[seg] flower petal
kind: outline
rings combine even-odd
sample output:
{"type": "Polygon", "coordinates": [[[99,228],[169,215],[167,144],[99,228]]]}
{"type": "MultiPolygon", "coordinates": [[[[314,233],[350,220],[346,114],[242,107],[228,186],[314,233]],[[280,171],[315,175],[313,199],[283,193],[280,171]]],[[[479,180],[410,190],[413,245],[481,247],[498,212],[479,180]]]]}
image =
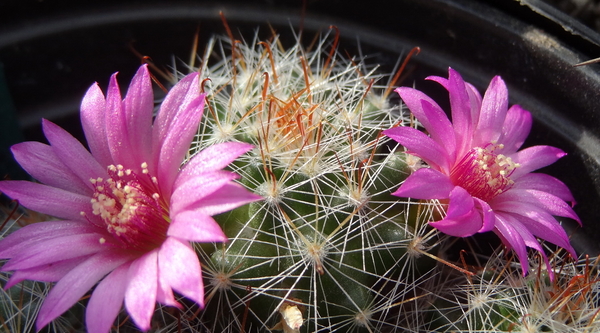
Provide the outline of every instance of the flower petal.
{"type": "Polygon", "coordinates": [[[86,325],[88,333],[104,333],[109,332],[112,325],[121,309],[127,284],[127,276],[129,265],[121,265],[102,280],[96,287],[87,305],[86,312],[86,325]]]}
{"type": "Polygon", "coordinates": [[[532,124],[532,117],[530,113],[522,108],[518,105],[514,105],[508,109],[505,121],[502,128],[502,135],[499,141],[504,145],[504,149],[499,151],[507,155],[515,152],[520,148],[530,132],[532,124]]]}
{"type": "Polygon", "coordinates": [[[484,201],[477,198],[473,198],[475,202],[477,209],[481,212],[482,216],[482,221],[483,223],[481,229],[476,232],[482,233],[494,230],[495,222],[495,215],[494,210],[490,207],[488,203],[484,201]]]}
{"type": "Polygon", "coordinates": [[[230,183],[225,185],[206,198],[187,208],[189,210],[197,211],[197,213],[211,216],[225,212],[241,206],[251,202],[257,201],[262,199],[262,197],[248,191],[240,185],[234,183],[230,183]]]}
{"type": "Polygon", "coordinates": [[[472,110],[466,85],[460,74],[451,68],[449,68],[448,88],[451,107],[452,121],[455,133],[457,150],[457,154],[461,155],[471,147],[472,138],[474,129],[474,124],[479,117],[479,110],[472,110]]]}
{"type": "Polygon", "coordinates": [[[176,237],[183,240],[199,242],[223,242],[227,241],[227,237],[222,230],[219,224],[211,217],[207,215],[200,214],[194,211],[182,211],[173,218],[167,233],[168,236],[176,237]]]}
{"type": "Polygon", "coordinates": [[[80,112],[81,121],[86,140],[92,154],[100,164],[105,166],[113,164],[112,157],[108,145],[105,120],[106,106],[106,100],[99,86],[96,82],[89,88],[84,97],[81,106],[80,112]]]}
{"type": "MultiPolygon", "coordinates": [[[[172,126],[180,116],[180,113],[188,109],[191,103],[196,101],[200,95],[198,73],[193,73],[186,76],[175,85],[169,92],[161,104],[160,109],[153,124],[152,143],[153,161],[149,162],[149,168],[151,173],[158,172],[160,152],[169,133],[177,129],[172,126]]],[[[181,159],[178,163],[182,163],[181,159]]]]}
{"type": "Polygon", "coordinates": [[[187,242],[184,243],[172,237],[168,237],[162,245],[159,251],[158,262],[159,260],[159,275],[176,291],[197,303],[202,308],[204,305],[204,287],[201,274],[201,267],[196,253],[187,242]]]}
{"type": "Polygon", "coordinates": [[[421,168],[412,174],[407,178],[396,192],[392,193],[393,195],[401,197],[409,197],[419,199],[443,199],[448,198],[450,193],[454,188],[454,186],[450,180],[449,177],[439,171],[428,168],[421,168]]]}
{"type": "Polygon", "coordinates": [[[511,189],[524,189],[522,190],[531,189],[549,193],[558,197],[567,202],[571,202],[573,207],[575,200],[567,186],[561,181],[556,178],[546,174],[538,173],[529,173],[518,178],[511,189]]]}
{"type": "Polygon", "coordinates": [[[39,330],[63,313],[79,300],[91,287],[109,272],[133,258],[129,255],[118,252],[109,251],[99,253],[91,257],[65,275],[52,289],[46,298],[40,309],[36,323],[37,330],[39,330]]]}
{"type": "Polygon", "coordinates": [[[140,330],[145,331],[150,328],[150,321],[154,311],[157,291],[158,269],[158,248],[145,254],[131,263],[128,274],[128,278],[129,282],[125,294],[125,305],[128,312],[134,322],[140,330]]]}
{"type": "Polygon", "coordinates": [[[505,121],[506,115],[508,108],[508,91],[505,83],[499,76],[495,76],[491,81],[483,97],[478,123],[474,135],[473,146],[482,146],[490,142],[497,141],[502,133],[502,128],[505,121]]]}
{"type": "MultiPolygon", "coordinates": [[[[533,234],[523,225],[519,221],[519,220],[510,215],[501,214],[501,219],[506,221],[514,231],[516,231],[522,239],[525,245],[538,251],[542,256],[545,263],[548,268],[548,272],[551,280],[555,279],[554,278],[554,274],[550,267],[548,259],[543,249],[533,234]]],[[[528,268],[529,264],[529,261],[526,257],[524,262],[523,259],[520,255],[519,258],[523,271],[523,276],[527,275],[528,268]]],[[[526,252],[524,256],[527,256],[526,252]]]]}
{"type": "Polygon", "coordinates": [[[171,193],[173,184],[177,176],[177,172],[189,149],[192,140],[197,130],[203,111],[205,95],[201,95],[189,105],[187,109],[180,111],[171,125],[170,129],[160,145],[160,150],[158,162],[158,175],[159,183],[163,193],[171,193]]]}
{"type": "Polygon", "coordinates": [[[12,198],[18,200],[20,204],[32,210],[67,220],[82,221],[86,221],[86,217],[97,221],[96,216],[92,214],[92,206],[90,203],[91,198],[86,196],[41,184],[24,181],[2,181],[0,184],[0,191],[12,198]],[[84,211],[85,217],[80,213],[84,211]]]}
{"type": "Polygon", "coordinates": [[[496,214],[496,220],[495,231],[499,236],[502,240],[507,248],[514,250],[521,264],[523,272],[523,276],[527,275],[529,265],[528,264],[528,259],[525,241],[520,233],[506,220],[506,216],[502,214],[496,214]]]}
{"type": "Polygon", "coordinates": [[[156,297],[156,301],[164,305],[176,307],[182,309],[183,307],[175,298],[171,287],[162,275],[158,274],[158,278],[157,293],[156,297]]]}
{"type": "Polygon", "coordinates": [[[88,259],[89,255],[56,262],[26,269],[15,271],[11,276],[4,287],[5,290],[10,288],[15,285],[24,280],[30,280],[46,282],[55,282],[61,279],[69,272],[84,261],[88,259]]]}
{"type": "Polygon", "coordinates": [[[226,142],[228,143],[215,144],[208,147],[193,156],[191,160],[183,166],[178,175],[174,186],[177,187],[182,183],[186,182],[191,178],[204,173],[219,170],[226,167],[241,155],[251,150],[254,146],[246,143],[238,142],[226,142]]]}
{"type": "Polygon", "coordinates": [[[467,93],[469,97],[469,100],[471,108],[472,119],[476,119],[475,117],[478,113],[481,108],[482,102],[482,98],[478,90],[471,84],[465,81],[465,85],[467,89],[467,93]]]}
{"type": "Polygon", "coordinates": [[[408,149],[410,154],[420,157],[432,167],[438,169],[446,174],[449,174],[449,158],[444,148],[439,144],[422,132],[413,128],[407,127],[396,127],[383,131],[383,134],[393,139],[408,149]]]}
{"type": "Polygon", "coordinates": [[[57,156],[51,146],[37,142],[23,142],[12,146],[11,150],[16,160],[31,176],[44,184],[79,194],[91,196],[92,192],[91,187],[89,182],[84,182],[63,163],[57,156]]]}
{"type": "Polygon", "coordinates": [[[52,238],[33,244],[27,248],[22,248],[20,252],[14,255],[1,269],[7,271],[26,269],[48,264],[59,261],[90,255],[107,249],[112,246],[108,242],[101,244],[99,240],[102,238],[103,234],[94,233],[90,234],[78,234],[52,238]]]}
{"type": "Polygon", "coordinates": [[[123,103],[124,120],[128,135],[129,145],[133,154],[128,154],[131,164],[127,164],[129,169],[139,171],[143,162],[149,163],[152,162],[151,150],[152,148],[152,123],[154,103],[151,79],[148,71],[147,64],[140,67],[132,80],[123,103]]]}
{"type": "Polygon", "coordinates": [[[514,162],[519,164],[520,166],[516,168],[511,177],[514,181],[521,176],[551,164],[567,154],[560,149],[550,146],[534,146],[522,150],[510,156],[514,162]]]}
{"type": "Polygon", "coordinates": [[[115,165],[123,165],[127,168],[131,168],[135,165],[130,156],[132,151],[129,141],[129,135],[126,120],[126,116],[123,110],[123,104],[120,89],[117,80],[117,72],[111,76],[107,90],[105,119],[107,140],[110,152],[115,165]]]}
{"type": "MultiPolygon", "coordinates": [[[[471,83],[465,82],[465,85],[467,92],[469,102],[471,111],[471,119],[474,119],[474,122],[478,120],[479,111],[481,108],[482,98],[478,91],[471,83]]],[[[438,83],[443,86],[447,90],[449,90],[449,80],[445,78],[437,76],[431,76],[424,78],[427,80],[431,80],[438,83]]]]}
{"type": "MultiPolygon", "coordinates": [[[[161,104],[160,109],[154,122],[153,131],[153,151],[155,152],[159,151],[162,146],[162,144],[171,128],[172,124],[177,117],[180,111],[188,108],[191,103],[197,99],[200,93],[199,90],[199,78],[198,73],[193,73],[186,76],[177,83],[169,92],[161,104]]],[[[154,156],[156,160],[158,160],[158,156],[154,156]]]]}
{"type": "Polygon", "coordinates": [[[535,190],[529,190],[515,189],[513,188],[495,197],[489,204],[496,209],[496,207],[500,207],[507,202],[511,202],[529,204],[533,205],[553,215],[565,217],[573,219],[581,224],[581,222],[579,218],[569,205],[564,201],[558,197],[546,192],[535,190]]]}
{"type": "Polygon", "coordinates": [[[48,221],[46,222],[36,223],[28,225],[15,231],[6,237],[0,240],[0,258],[10,258],[33,245],[53,238],[79,234],[99,232],[100,229],[86,222],[68,221],[48,221]]]}
{"type": "Polygon", "coordinates": [[[412,88],[400,87],[395,90],[400,96],[404,102],[415,116],[427,130],[433,140],[443,145],[447,152],[448,156],[454,156],[455,152],[455,137],[451,122],[438,104],[422,92],[412,88]]]}
{"type": "MultiPolygon", "coordinates": [[[[520,223],[516,222],[512,224],[512,225],[522,236],[527,247],[533,248],[540,253],[545,264],[550,280],[553,281],[554,279],[554,272],[550,265],[548,258],[541,245],[533,235],[523,226],[520,223]]],[[[526,267],[523,271],[523,277],[527,274],[528,269],[526,267]]],[[[522,268],[528,264],[521,263],[522,268]]]]}
{"type": "Polygon", "coordinates": [[[176,215],[189,206],[207,197],[225,185],[235,179],[239,178],[239,175],[231,172],[218,170],[218,171],[210,172],[191,178],[186,182],[181,184],[175,188],[171,197],[171,202],[170,209],[172,215],[176,215]]]}
{"type": "Polygon", "coordinates": [[[107,178],[108,175],[105,168],[99,164],[97,160],[90,154],[81,143],[65,130],[49,121],[44,119],[42,122],[44,132],[57,157],[74,173],[91,189],[93,188],[89,179],[100,177],[107,178]]]}
{"type": "Polygon", "coordinates": [[[442,220],[428,223],[432,226],[451,236],[464,237],[470,236],[476,233],[482,228],[483,224],[481,213],[477,210],[475,208],[474,200],[467,191],[462,188],[457,186],[450,193],[450,199],[446,217],[442,220]]]}
{"type": "Polygon", "coordinates": [[[542,210],[537,209],[535,206],[528,205],[525,207],[519,207],[519,213],[513,212],[503,213],[504,215],[508,214],[513,217],[526,227],[531,233],[537,237],[541,238],[567,250],[574,258],[577,258],[576,253],[572,246],[571,246],[569,238],[564,229],[556,219],[549,214],[542,210]],[[524,209],[526,213],[521,213],[524,209]]]}

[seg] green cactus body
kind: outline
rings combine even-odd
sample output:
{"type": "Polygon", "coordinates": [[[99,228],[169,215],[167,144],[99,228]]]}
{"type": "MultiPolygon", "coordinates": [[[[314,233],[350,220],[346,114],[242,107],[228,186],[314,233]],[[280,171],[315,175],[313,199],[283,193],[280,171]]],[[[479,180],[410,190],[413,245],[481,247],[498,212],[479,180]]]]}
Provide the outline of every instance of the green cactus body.
{"type": "Polygon", "coordinates": [[[209,290],[209,300],[202,315],[208,327],[218,331],[235,323],[236,329],[263,331],[267,329],[310,332],[335,330],[368,332],[387,325],[368,310],[376,303],[391,305],[400,299],[391,291],[399,278],[394,268],[405,257],[408,243],[404,218],[405,205],[390,195],[409,173],[404,153],[390,153],[395,149],[379,134],[381,130],[405,123],[398,109],[387,105],[382,86],[373,85],[380,77],[358,60],[345,60],[333,50],[325,50],[328,38],[322,38],[312,52],[306,51],[298,44],[286,51],[276,37],[269,42],[236,43],[233,51],[227,39],[221,39],[208,45],[221,45],[221,62],[211,67],[205,65],[200,69],[203,76],[211,79],[206,84],[208,108],[198,142],[199,147],[221,141],[238,140],[254,144],[256,149],[235,163],[234,171],[240,174],[244,186],[264,196],[264,200],[216,217],[230,240],[211,249],[203,247],[209,290]],[[293,317],[303,316],[290,324],[286,311],[293,317]]]}

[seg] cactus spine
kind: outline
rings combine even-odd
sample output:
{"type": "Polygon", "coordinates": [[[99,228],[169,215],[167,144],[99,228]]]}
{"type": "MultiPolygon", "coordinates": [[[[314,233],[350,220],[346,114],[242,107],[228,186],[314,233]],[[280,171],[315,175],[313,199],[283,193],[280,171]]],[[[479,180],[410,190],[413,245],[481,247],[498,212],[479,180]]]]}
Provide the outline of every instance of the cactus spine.
{"type": "MultiPolygon", "coordinates": [[[[399,274],[395,268],[406,254],[411,230],[405,222],[405,205],[389,195],[408,174],[404,154],[394,152],[379,131],[394,126],[408,124],[408,119],[403,119],[397,106],[389,106],[384,87],[378,82],[383,78],[359,59],[346,59],[336,52],[337,35],[332,41],[325,35],[309,52],[298,43],[286,50],[276,37],[267,42],[231,43],[228,38],[213,40],[209,45],[219,45],[222,60],[216,65],[205,65],[200,69],[203,77],[210,78],[204,88],[208,95],[208,110],[197,141],[200,148],[216,142],[236,140],[252,143],[256,148],[236,164],[235,169],[246,187],[264,196],[264,201],[241,208],[219,218],[230,241],[226,244],[218,244],[213,248],[202,247],[209,288],[209,301],[202,316],[210,322],[209,328],[217,331],[234,323],[240,329],[262,331],[279,328],[285,332],[344,331],[376,331],[397,325],[386,318],[409,292],[399,286],[399,274]]],[[[215,49],[209,47],[207,55],[215,49]]]]}

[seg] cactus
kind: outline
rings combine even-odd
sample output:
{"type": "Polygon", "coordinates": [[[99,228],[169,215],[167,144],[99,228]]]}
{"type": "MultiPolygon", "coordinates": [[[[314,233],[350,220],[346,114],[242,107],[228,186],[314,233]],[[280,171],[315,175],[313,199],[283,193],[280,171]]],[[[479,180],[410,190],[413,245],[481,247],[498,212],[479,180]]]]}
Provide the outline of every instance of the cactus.
{"type": "Polygon", "coordinates": [[[211,41],[200,72],[211,81],[205,82],[209,112],[201,125],[196,150],[217,142],[236,140],[252,143],[257,148],[235,164],[235,171],[241,175],[243,185],[264,197],[264,201],[249,205],[220,216],[220,223],[230,239],[228,243],[201,247],[208,288],[206,309],[200,315],[210,330],[219,331],[232,325],[237,330],[256,331],[281,330],[285,332],[342,331],[377,331],[397,325],[395,316],[405,298],[415,296],[410,287],[404,286],[398,268],[406,262],[407,250],[414,228],[406,223],[406,204],[389,195],[409,172],[405,154],[394,152],[394,148],[379,132],[384,129],[410,122],[386,98],[386,87],[378,83],[383,77],[365,65],[361,59],[345,59],[336,52],[337,36],[333,43],[324,35],[309,52],[299,44],[284,50],[276,36],[268,42],[231,43],[229,38],[218,38],[211,41]],[[215,65],[205,65],[215,45],[219,45],[221,61],[215,65]]]}
{"type": "Polygon", "coordinates": [[[598,268],[599,263],[598,258],[590,259],[587,255],[576,261],[571,260],[565,261],[565,251],[557,251],[552,254],[551,263],[556,269],[557,277],[553,282],[535,261],[532,266],[535,272],[524,277],[503,251],[499,250],[494,252],[485,265],[474,276],[449,274],[453,277],[439,284],[434,307],[428,310],[431,320],[427,327],[428,331],[440,332],[597,332],[600,328],[600,323],[597,319],[600,309],[598,288],[600,280],[598,268]]]}
{"type": "MultiPolygon", "coordinates": [[[[262,42],[257,34],[248,42],[233,41],[231,37],[214,37],[208,43],[199,68],[189,67],[206,78],[201,87],[207,94],[207,109],[190,155],[213,144],[231,141],[249,142],[256,147],[232,165],[233,171],[241,175],[240,183],[265,199],[215,217],[230,240],[226,243],[194,244],[203,266],[206,303],[203,310],[182,298],[183,310],[159,305],[154,316],[152,332],[196,331],[201,332],[487,332],[594,332],[599,330],[599,260],[584,257],[573,263],[564,250],[554,252],[549,261],[557,276],[552,282],[536,259],[530,262],[529,275],[523,277],[517,261],[501,247],[487,257],[472,250],[465,255],[475,258],[468,262],[455,246],[455,238],[444,235],[426,223],[444,216],[444,205],[437,200],[419,201],[391,196],[408,175],[422,166],[420,160],[404,153],[404,149],[380,132],[395,126],[419,126],[390,94],[397,79],[380,73],[363,58],[349,58],[337,52],[339,35],[324,34],[306,50],[297,35],[293,46],[286,48],[276,35],[262,42]]],[[[40,282],[23,282],[19,287],[0,293],[2,325],[8,331],[33,331],[36,312],[50,286],[40,282]]],[[[46,329],[51,332],[82,331],[83,306],[76,306],[46,329]]],[[[123,311],[115,325],[115,332],[136,332],[123,311]]]]}

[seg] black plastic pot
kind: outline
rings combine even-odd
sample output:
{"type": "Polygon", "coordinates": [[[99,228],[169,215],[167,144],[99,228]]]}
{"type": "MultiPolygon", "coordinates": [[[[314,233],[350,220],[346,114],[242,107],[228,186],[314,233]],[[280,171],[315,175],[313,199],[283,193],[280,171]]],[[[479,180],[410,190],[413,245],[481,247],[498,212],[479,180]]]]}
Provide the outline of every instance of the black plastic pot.
{"type": "MultiPolygon", "coordinates": [[[[127,82],[140,62],[132,49],[149,56],[158,64],[171,65],[173,56],[188,59],[195,30],[200,27],[201,42],[211,35],[225,32],[218,13],[222,10],[231,26],[250,38],[257,26],[268,22],[283,34],[289,33],[291,25],[297,29],[302,23],[307,32],[325,31],[332,24],[338,27],[343,38],[342,48],[354,49],[358,39],[363,54],[373,56],[372,63],[382,63],[384,70],[391,70],[398,57],[414,46],[420,46],[422,51],[412,62],[411,76],[405,82],[433,94],[442,94],[440,87],[422,80],[429,75],[445,75],[449,66],[458,70],[465,78],[483,90],[493,75],[501,75],[508,84],[512,103],[518,103],[532,112],[536,120],[528,145],[547,144],[563,148],[569,155],[545,170],[564,181],[572,190],[578,202],[576,210],[584,222],[583,230],[569,225],[577,251],[593,254],[600,254],[600,209],[600,86],[599,65],[572,67],[576,63],[600,56],[599,35],[537,1],[396,0],[392,3],[384,0],[361,2],[325,0],[308,3],[303,21],[300,2],[250,1],[237,3],[226,1],[218,5],[208,1],[184,2],[127,2],[106,1],[102,4],[73,2],[8,2],[0,5],[0,61],[4,67],[7,88],[14,104],[17,125],[10,124],[10,116],[2,116],[6,128],[19,127],[27,140],[43,140],[39,125],[41,117],[50,119],[79,135],[78,105],[86,89],[97,79],[105,87],[111,73],[121,71],[122,82],[127,82]]],[[[1,103],[6,111],[10,102],[5,98],[1,103]]]]}

